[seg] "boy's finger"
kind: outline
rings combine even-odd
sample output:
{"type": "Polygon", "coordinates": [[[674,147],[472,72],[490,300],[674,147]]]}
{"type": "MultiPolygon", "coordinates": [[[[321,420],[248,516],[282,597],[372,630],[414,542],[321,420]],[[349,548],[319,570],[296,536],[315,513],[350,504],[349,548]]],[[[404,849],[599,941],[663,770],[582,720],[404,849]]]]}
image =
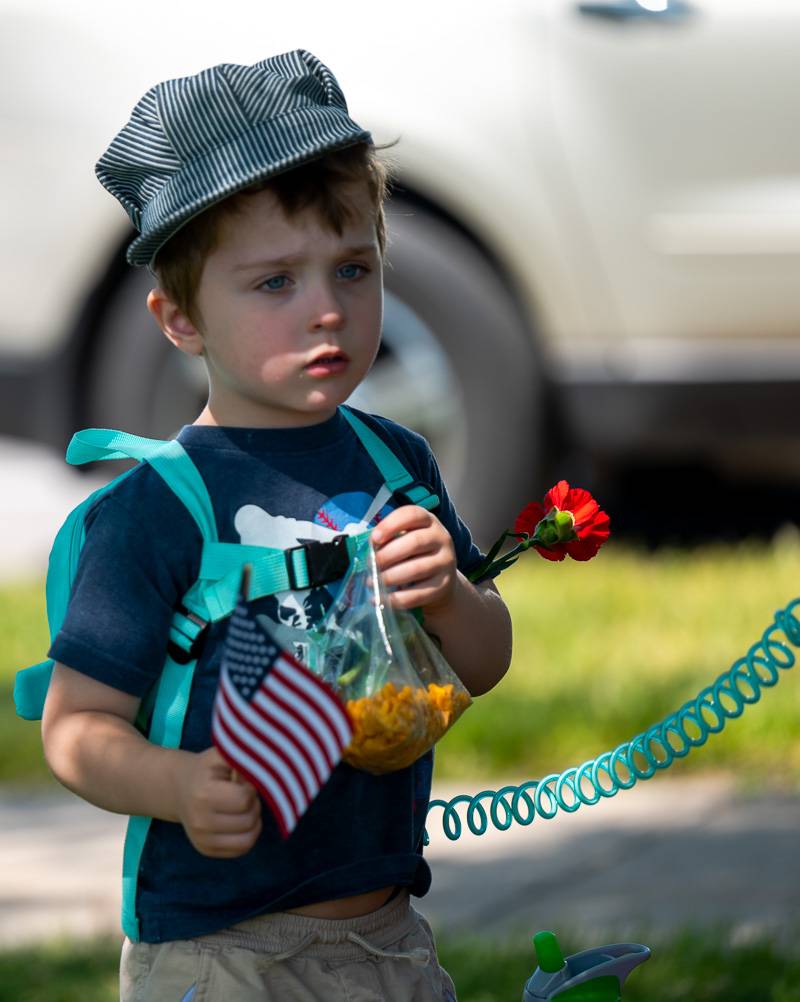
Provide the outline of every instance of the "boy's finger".
{"type": "Polygon", "coordinates": [[[252,808],[243,813],[216,812],[211,821],[210,828],[216,834],[234,834],[252,831],[260,821],[261,814],[260,809],[252,808]]]}
{"type": "Polygon", "coordinates": [[[239,781],[235,783],[228,781],[216,783],[213,790],[212,801],[215,810],[224,813],[241,813],[250,809],[259,803],[258,794],[254,787],[245,780],[240,777],[239,781]]]}
{"type": "Polygon", "coordinates": [[[252,798],[257,798],[257,792],[251,783],[227,762],[229,773],[226,778],[232,783],[248,791],[248,795],[252,794],[252,798]]]}
{"type": "Polygon", "coordinates": [[[206,766],[209,767],[212,775],[217,778],[229,780],[233,779],[236,774],[228,762],[222,755],[216,746],[213,745],[198,754],[199,757],[204,760],[206,766]]]}
{"type": "Polygon", "coordinates": [[[420,530],[392,538],[376,552],[376,564],[379,570],[383,571],[396,564],[420,557],[434,554],[440,549],[440,542],[435,536],[424,531],[420,530]]]}
{"type": "Polygon", "coordinates": [[[377,568],[384,583],[388,586],[406,583],[426,577],[430,573],[423,570],[422,564],[430,560],[431,552],[419,551],[406,552],[402,550],[393,550],[383,555],[383,559],[377,563],[377,568]]]}
{"type": "Polygon", "coordinates": [[[213,835],[204,840],[201,851],[206,855],[218,858],[233,858],[242,855],[251,849],[255,842],[261,829],[259,824],[257,829],[242,833],[213,835]]]}
{"type": "Polygon", "coordinates": [[[429,525],[433,517],[427,510],[415,505],[403,505],[393,511],[387,516],[372,531],[371,538],[374,546],[382,546],[399,533],[429,525]]]}
{"type": "Polygon", "coordinates": [[[429,584],[433,578],[441,578],[445,569],[430,551],[421,553],[415,553],[382,569],[382,576],[385,585],[389,587],[414,585],[422,582],[429,584]]]}
{"type": "Polygon", "coordinates": [[[251,789],[255,793],[254,789],[247,779],[240,775],[221,754],[216,746],[211,746],[203,752],[199,754],[207,759],[207,763],[211,766],[212,774],[216,779],[222,780],[251,789]]]}

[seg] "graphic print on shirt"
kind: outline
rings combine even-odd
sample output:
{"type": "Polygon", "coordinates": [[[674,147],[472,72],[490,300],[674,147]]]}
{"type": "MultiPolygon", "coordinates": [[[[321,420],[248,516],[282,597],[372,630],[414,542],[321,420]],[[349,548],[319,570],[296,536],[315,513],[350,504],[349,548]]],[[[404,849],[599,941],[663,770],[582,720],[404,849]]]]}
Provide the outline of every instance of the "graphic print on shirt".
{"type": "MultiPolygon", "coordinates": [[[[274,515],[257,505],[243,505],[235,514],[234,525],[242,544],[287,549],[309,541],[329,542],[339,535],[354,535],[378,523],[392,508],[386,503],[391,495],[383,487],[374,498],[363,492],[343,493],[325,502],[315,514],[313,522],[282,515],[274,515]]],[[[306,646],[303,642],[303,633],[321,621],[333,602],[339,582],[314,588],[277,593],[262,601],[262,611],[270,620],[270,628],[277,640],[290,648],[299,660],[306,660],[306,646]]]]}

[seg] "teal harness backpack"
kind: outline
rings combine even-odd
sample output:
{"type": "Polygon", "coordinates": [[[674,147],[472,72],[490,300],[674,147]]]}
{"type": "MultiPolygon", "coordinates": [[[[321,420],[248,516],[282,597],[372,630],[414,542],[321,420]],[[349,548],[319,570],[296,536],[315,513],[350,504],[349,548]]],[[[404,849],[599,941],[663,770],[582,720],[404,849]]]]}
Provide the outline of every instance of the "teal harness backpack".
{"type": "MultiPolygon", "coordinates": [[[[199,577],[184,596],[171,621],[166,658],[158,681],[145,701],[137,723],[151,742],[167,748],[179,748],[196,664],[209,624],[228,618],[236,606],[243,566],[250,564],[249,598],[254,599],[287,590],[302,589],[335,581],[343,576],[357,547],[369,532],[339,536],[329,542],[308,542],[285,550],[219,541],[211,500],[200,473],[179,442],[148,439],[108,429],[90,429],[76,433],[66,452],[67,463],[78,465],[93,461],[129,458],[148,463],[185,505],[198,526],[203,540],[199,577]]],[[[85,514],[99,497],[130,474],[130,469],[93,493],[70,513],[57,535],[50,555],[46,586],[47,615],[52,640],[58,632],[64,620],[85,536],[85,514]]],[[[347,407],[339,408],[382,475],[386,495],[399,494],[412,503],[432,510],[440,499],[405,469],[385,443],[347,407]]],[[[123,855],[122,929],[132,941],[140,939],[136,900],[138,870],[151,818],[134,816],[129,819],[123,855]]],[[[29,720],[41,719],[53,667],[52,658],[18,672],[13,695],[18,715],[29,720]]]]}

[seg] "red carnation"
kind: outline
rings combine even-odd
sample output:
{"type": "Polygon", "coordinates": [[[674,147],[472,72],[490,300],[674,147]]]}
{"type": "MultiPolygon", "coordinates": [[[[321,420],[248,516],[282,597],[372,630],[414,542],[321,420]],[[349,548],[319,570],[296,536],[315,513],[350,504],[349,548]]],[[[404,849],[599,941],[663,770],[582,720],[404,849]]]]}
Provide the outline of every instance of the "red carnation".
{"type": "Polygon", "coordinates": [[[484,560],[469,575],[469,580],[477,584],[493,578],[516,562],[520,555],[530,548],[534,548],[547,560],[562,561],[567,554],[579,562],[591,559],[610,535],[610,519],[587,490],[572,487],[563,479],[544,496],[543,504],[529,503],[517,517],[513,531],[504,531],[492,546],[484,560]],[[503,548],[512,538],[515,544],[503,553],[503,548]]]}
{"type": "Polygon", "coordinates": [[[567,555],[582,562],[591,559],[610,535],[610,519],[587,490],[571,487],[564,479],[545,494],[543,504],[529,503],[518,516],[514,528],[514,534],[523,534],[531,538],[531,544],[546,560],[561,561],[567,555]]]}

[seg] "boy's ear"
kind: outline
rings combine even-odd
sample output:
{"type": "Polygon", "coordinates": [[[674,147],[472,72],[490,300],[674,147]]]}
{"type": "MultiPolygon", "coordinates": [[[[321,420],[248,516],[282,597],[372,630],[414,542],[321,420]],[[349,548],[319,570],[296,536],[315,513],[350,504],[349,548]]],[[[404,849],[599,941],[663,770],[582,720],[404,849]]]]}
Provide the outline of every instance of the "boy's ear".
{"type": "Polygon", "coordinates": [[[150,291],[147,298],[147,307],[153,316],[168,340],[180,350],[191,355],[201,355],[203,351],[203,341],[201,333],[184,312],[169,298],[164,290],[157,287],[150,291]]]}

